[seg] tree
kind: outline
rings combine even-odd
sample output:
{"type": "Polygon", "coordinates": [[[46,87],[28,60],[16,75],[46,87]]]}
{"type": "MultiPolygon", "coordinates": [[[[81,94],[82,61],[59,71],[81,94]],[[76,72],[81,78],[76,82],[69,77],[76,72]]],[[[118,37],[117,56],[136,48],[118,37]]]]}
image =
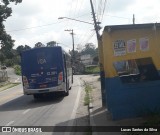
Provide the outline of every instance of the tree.
{"type": "Polygon", "coordinates": [[[89,54],[93,57],[97,55],[96,48],[95,50],[95,45],[92,43],[88,43],[84,46],[86,47],[81,51],[81,55],[88,55],[89,54]]]}
{"type": "Polygon", "coordinates": [[[35,45],[35,47],[45,47],[45,45],[40,42],[37,42],[35,45]]]}
{"type": "Polygon", "coordinates": [[[82,45],[78,44],[76,50],[79,52],[83,51],[82,50],[82,45]]]}
{"type": "Polygon", "coordinates": [[[17,47],[16,50],[19,55],[24,49],[24,46],[22,45],[21,45],[17,47]]]}
{"type": "Polygon", "coordinates": [[[30,49],[31,49],[31,47],[27,45],[23,46],[24,45],[21,45],[17,47],[16,50],[19,55],[22,51],[24,51],[30,49]]]}
{"type": "Polygon", "coordinates": [[[98,64],[99,60],[98,54],[97,57],[96,55],[93,59],[93,62],[94,64],[98,64]]]}
{"type": "Polygon", "coordinates": [[[24,48],[24,50],[28,50],[32,48],[31,47],[27,45],[25,45],[24,48]]]}
{"type": "Polygon", "coordinates": [[[14,41],[9,34],[6,33],[4,24],[3,23],[10,15],[11,17],[12,9],[9,7],[7,6],[11,3],[9,2],[15,2],[15,4],[22,2],[22,0],[1,0],[0,5],[0,44],[1,46],[0,55],[4,57],[1,60],[1,62],[3,62],[5,58],[11,58],[13,55],[11,51],[14,45],[14,41]]]}
{"type": "Polygon", "coordinates": [[[47,47],[53,47],[57,45],[58,44],[54,41],[51,41],[47,43],[47,47]]]}

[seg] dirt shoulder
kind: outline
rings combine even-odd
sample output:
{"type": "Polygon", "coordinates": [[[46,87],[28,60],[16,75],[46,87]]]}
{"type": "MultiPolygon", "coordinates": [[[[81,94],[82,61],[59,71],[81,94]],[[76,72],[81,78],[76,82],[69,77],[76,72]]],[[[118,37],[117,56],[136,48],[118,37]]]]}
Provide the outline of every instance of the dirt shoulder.
{"type": "Polygon", "coordinates": [[[8,89],[15,86],[19,85],[21,83],[17,83],[5,82],[6,83],[1,83],[0,86],[0,92],[8,89]]]}

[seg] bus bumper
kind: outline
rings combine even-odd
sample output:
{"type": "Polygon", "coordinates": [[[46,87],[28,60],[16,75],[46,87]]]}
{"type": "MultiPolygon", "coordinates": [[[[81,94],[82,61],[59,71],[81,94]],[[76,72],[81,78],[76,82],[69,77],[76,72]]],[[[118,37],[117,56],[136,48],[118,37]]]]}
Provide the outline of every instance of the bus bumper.
{"type": "Polygon", "coordinates": [[[65,91],[65,84],[61,84],[61,85],[54,87],[47,88],[37,89],[29,89],[23,88],[23,91],[25,95],[30,95],[44,93],[56,92],[65,91]]]}

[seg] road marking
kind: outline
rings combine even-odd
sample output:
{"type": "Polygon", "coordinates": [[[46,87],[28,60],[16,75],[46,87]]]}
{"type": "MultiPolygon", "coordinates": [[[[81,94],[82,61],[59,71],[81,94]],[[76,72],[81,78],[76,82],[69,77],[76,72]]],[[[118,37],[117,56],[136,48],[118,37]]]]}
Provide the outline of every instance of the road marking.
{"type": "Polygon", "coordinates": [[[14,121],[10,121],[10,122],[5,125],[5,126],[9,126],[14,123],[14,121]]]}
{"type": "Polygon", "coordinates": [[[26,110],[22,113],[23,115],[30,111],[32,109],[28,109],[26,110]]]}

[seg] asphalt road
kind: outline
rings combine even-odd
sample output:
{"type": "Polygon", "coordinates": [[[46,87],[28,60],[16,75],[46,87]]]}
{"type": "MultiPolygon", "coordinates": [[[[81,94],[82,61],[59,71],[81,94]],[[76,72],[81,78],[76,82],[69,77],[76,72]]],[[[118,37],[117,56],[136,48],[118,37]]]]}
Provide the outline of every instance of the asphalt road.
{"type": "MultiPolygon", "coordinates": [[[[34,100],[33,96],[25,95],[23,95],[22,85],[21,84],[17,86],[4,91],[0,92],[0,126],[73,126],[79,101],[82,88],[82,83],[79,77],[78,76],[74,76],[74,83],[71,90],[69,92],[69,96],[64,97],[59,95],[52,95],[54,96],[44,98],[40,100],[34,100]]],[[[5,134],[14,134],[12,135],[23,134],[32,135],[38,133],[20,133],[14,132],[16,133],[2,133],[5,134]]],[[[47,135],[52,135],[56,133],[42,133],[40,134],[47,135]]],[[[63,133],[57,133],[60,134],[65,134],[63,133]]],[[[69,133],[64,133],[67,134],[69,133]]]]}

